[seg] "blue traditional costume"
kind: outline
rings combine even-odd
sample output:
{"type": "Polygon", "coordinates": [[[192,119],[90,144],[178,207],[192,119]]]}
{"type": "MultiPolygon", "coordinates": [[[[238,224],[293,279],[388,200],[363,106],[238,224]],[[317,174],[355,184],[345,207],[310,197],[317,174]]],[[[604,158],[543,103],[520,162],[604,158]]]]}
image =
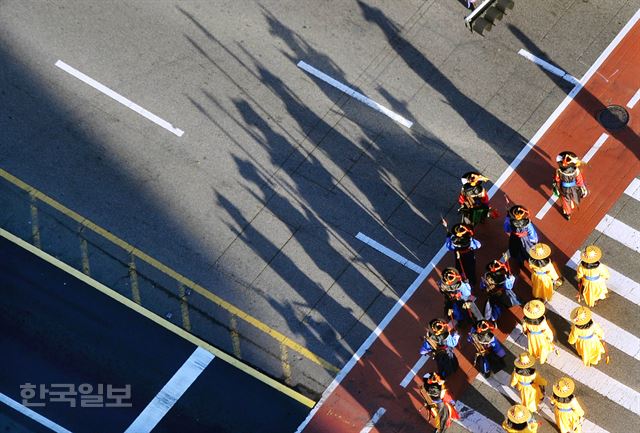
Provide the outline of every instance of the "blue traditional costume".
{"type": "Polygon", "coordinates": [[[485,274],[481,277],[481,287],[488,295],[487,303],[484,310],[484,318],[496,322],[504,310],[516,305],[521,305],[520,301],[513,290],[515,279],[511,272],[507,263],[499,260],[494,260],[487,265],[485,274]]]}
{"type": "Polygon", "coordinates": [[[516,205],[511,207],[504,222],[504,230],[509,236],[509,251],[511,258],[518,261],[521,267],[529,258],[529,251],[538,241],[538,235],[535,228],[529,218],[529,213],[527,209],[520,205],[516,205]]]}
{"type": "Polygon", "coordinates": [[[444,296],[444,314],[455,322],[469,320],[473,323],[483,317],[473,301],[475,299],[471,293],[471,288],[468,282],[462,280],[460,273],[454,268],[445,268],[442,273],[441,279],[438,284],[439,290],[444,296]]]}
{"type": "Polygon", "coordinates": [[[460,223],[454,225],[445,243],[446,248],[455,253],[455,266],[461,274],[462,278],[468,280],[470,284],[473,288],[476,284],[476,264],[475,251],[481,247],[481,243],[473,237],[474,232],[472,226],[460,223]]]}
{"type": "Polygon", "coordinates": [[[474,363],[478,369],[485,377],[489,377],[493,371],[495,373],[505,368],[505,363],[504,359],[506,352],[501,344],[491,331],[496,325],[486,320],[482,320],[477,322],[476,326],[471,329],[467,340],[472,343],[476,349],[476,354],[474,363]]]}
{"type": "Polygon", "coordinates": [[[453,350],[457,346],[459,339],[459,335],[455,330],[450,334],[447,322],[441,319],[435,319],[430,322],[425,335],[423,338],[424,342],[420,349],[420,355],[434,355],[438,369],[438,374],[444,379],[448,377],[459,368],[459,364],[453,350]]]}

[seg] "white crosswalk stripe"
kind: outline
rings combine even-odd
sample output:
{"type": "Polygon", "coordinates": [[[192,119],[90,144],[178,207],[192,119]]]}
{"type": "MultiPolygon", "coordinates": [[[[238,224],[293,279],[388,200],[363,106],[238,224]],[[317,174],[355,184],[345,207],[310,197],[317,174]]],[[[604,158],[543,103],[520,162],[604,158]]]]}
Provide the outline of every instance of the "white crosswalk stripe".
{"type": "Polygon", "coordinates": [[[596,230],[619,242],[629,248],[640,253],[640,231],[637,230],[609,215],[605,215],[602,221],[597,225],[596,230]]]}
{"type": "Polygon", "coordinates": [[[624,193],[638,201],[640,201],[640,180],[638,179],[633,179],[633,180],[629,186],[625,189],[624,193]]]}

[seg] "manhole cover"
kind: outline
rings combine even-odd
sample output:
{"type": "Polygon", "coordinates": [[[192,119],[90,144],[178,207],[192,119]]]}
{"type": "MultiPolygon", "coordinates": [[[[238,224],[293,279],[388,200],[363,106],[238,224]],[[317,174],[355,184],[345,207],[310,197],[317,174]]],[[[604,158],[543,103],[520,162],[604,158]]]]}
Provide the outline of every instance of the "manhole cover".
{"type": "Polygon", "coordinates": [[[617,130],[622,128],[626,126],[629,120],[629,115],[625,108],[621,106],[617,105],[612,105],[599,112],[597,117],[599,122],[608,130],[617,130]]]}

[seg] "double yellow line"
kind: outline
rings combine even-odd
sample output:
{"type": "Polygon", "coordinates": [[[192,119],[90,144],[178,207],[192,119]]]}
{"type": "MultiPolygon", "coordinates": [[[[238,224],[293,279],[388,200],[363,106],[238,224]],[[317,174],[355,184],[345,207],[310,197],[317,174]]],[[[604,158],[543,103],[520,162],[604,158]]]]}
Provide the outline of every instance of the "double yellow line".
{"type": "MultiPolygon", "coordinates": [[[[30,197],[32,209],[36,201],[40,201],[55,209],[84,227],[89,229],[121,248],[132,256],[132,268],[135,273],[134,257],[154,267],[173,279],[184,288],[189,288],[213,303],[229,312],[235,318],[242,320],[268,335],[280,343],[283,353],[287,353],[284,348],[289,348],[314,363],[333,373],[339,372],[339,368],[309,350],[305,347],[228,302],[217,296],[208,290],[113,234],[58,202],[35,188],[0,168],[0,177],[28,193],[30,197]]],[[[155,314],[139,306],[140,300],[138,295],[134,302],[114,292],[114,294],[126,300],[126,305],[137,310],[142,310],[156,317],[155,314]]],[[[179,328],[176,327],[182,333],[190,337],[183,336],[191,341],[192,337],[203,344],[195,343],[209,350],[214,347],[179,328]]],[[[306,404],[312,401],[300,395],[306,404]]],[[[229,355],[222,356],[214,353],[224,359],[229,355]]],[[[88,278],[86,274],[78,273],[83,276],[88,278]]],[[[175,327],[172,323],[167,322],[170,326],[175,327]]],[[[287,388],[290,392],[296,392],[287,388]]]]}

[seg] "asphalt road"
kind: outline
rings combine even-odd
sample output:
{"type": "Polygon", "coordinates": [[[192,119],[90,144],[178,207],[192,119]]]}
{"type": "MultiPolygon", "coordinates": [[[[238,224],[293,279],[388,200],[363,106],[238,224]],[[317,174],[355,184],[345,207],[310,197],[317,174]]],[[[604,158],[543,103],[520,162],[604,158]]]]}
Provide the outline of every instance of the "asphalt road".
{"type": "Polygon", "coordinates": [[[142,304],[200,336],[316,399],[416,276],[413,272],[379,254],[355,238],[360,231],[423,266],[442,244],[441,215],[452,215],[461,174],[474,167],[495,180],[572,87],[569,83],[548,74],[517,54],[522,47],[579,78],[640,5],[639,0],[544,0],[516,1],[516,8],[484,39],[472,34],[461,24],[466,8],[456,0],[342,1],[188,1],[177,3],[163,0],[32,2],[17,0],[2,2],[0,48],[0,167],[86,218],[326,360],[325,365],[286,345],[197,293],[186,300],[176,279],[136,259],[138,282],[132,283],[131,254],[6,181],[0,186],[1,226],[39,244],[46,250],[129,296],[137,285],[142,304]],[[185,131],[181,138],[137,115],[53,65],[60,59],[185,131]],[[296,66],[301,59],[415,122],[409,130],[310,76],[296,66]],[[181,302],[187,302],[191,320],[185,322],[181,302]]]}
{"type": "MultiPolygon", "coordinates": [[[[2,237],[0,243],[0,285],[2,289],[2,302],[0,308],[0,350],[3,356],[0,378],[0,392],[72,432],[101,433],[125,431],[196,349],[194,345],[95,289],[2,237]],[[72,393],[66,397],[55,396],[64,384],[70,385],[72,393]],[[84,399],[85,395],[94,397],[94,407],[85,407],[90,401],[84,399]],[[25,391],[27,384],[33,385],[34,392],[30,395],[25,391]],[[91,388],[83,392],[87,383],[91,388]],[[119,402],[114,395],[122,395],[119,402]]],[[[254,432],[259,431],[280,432],[293,430],[305,415],[308,408],[219,358],[214,358],[158,424],[153,432],[254,432]]],[[[14,433],[48,431],[3,403],[0,407],[0,430],[14,433]]]]}

